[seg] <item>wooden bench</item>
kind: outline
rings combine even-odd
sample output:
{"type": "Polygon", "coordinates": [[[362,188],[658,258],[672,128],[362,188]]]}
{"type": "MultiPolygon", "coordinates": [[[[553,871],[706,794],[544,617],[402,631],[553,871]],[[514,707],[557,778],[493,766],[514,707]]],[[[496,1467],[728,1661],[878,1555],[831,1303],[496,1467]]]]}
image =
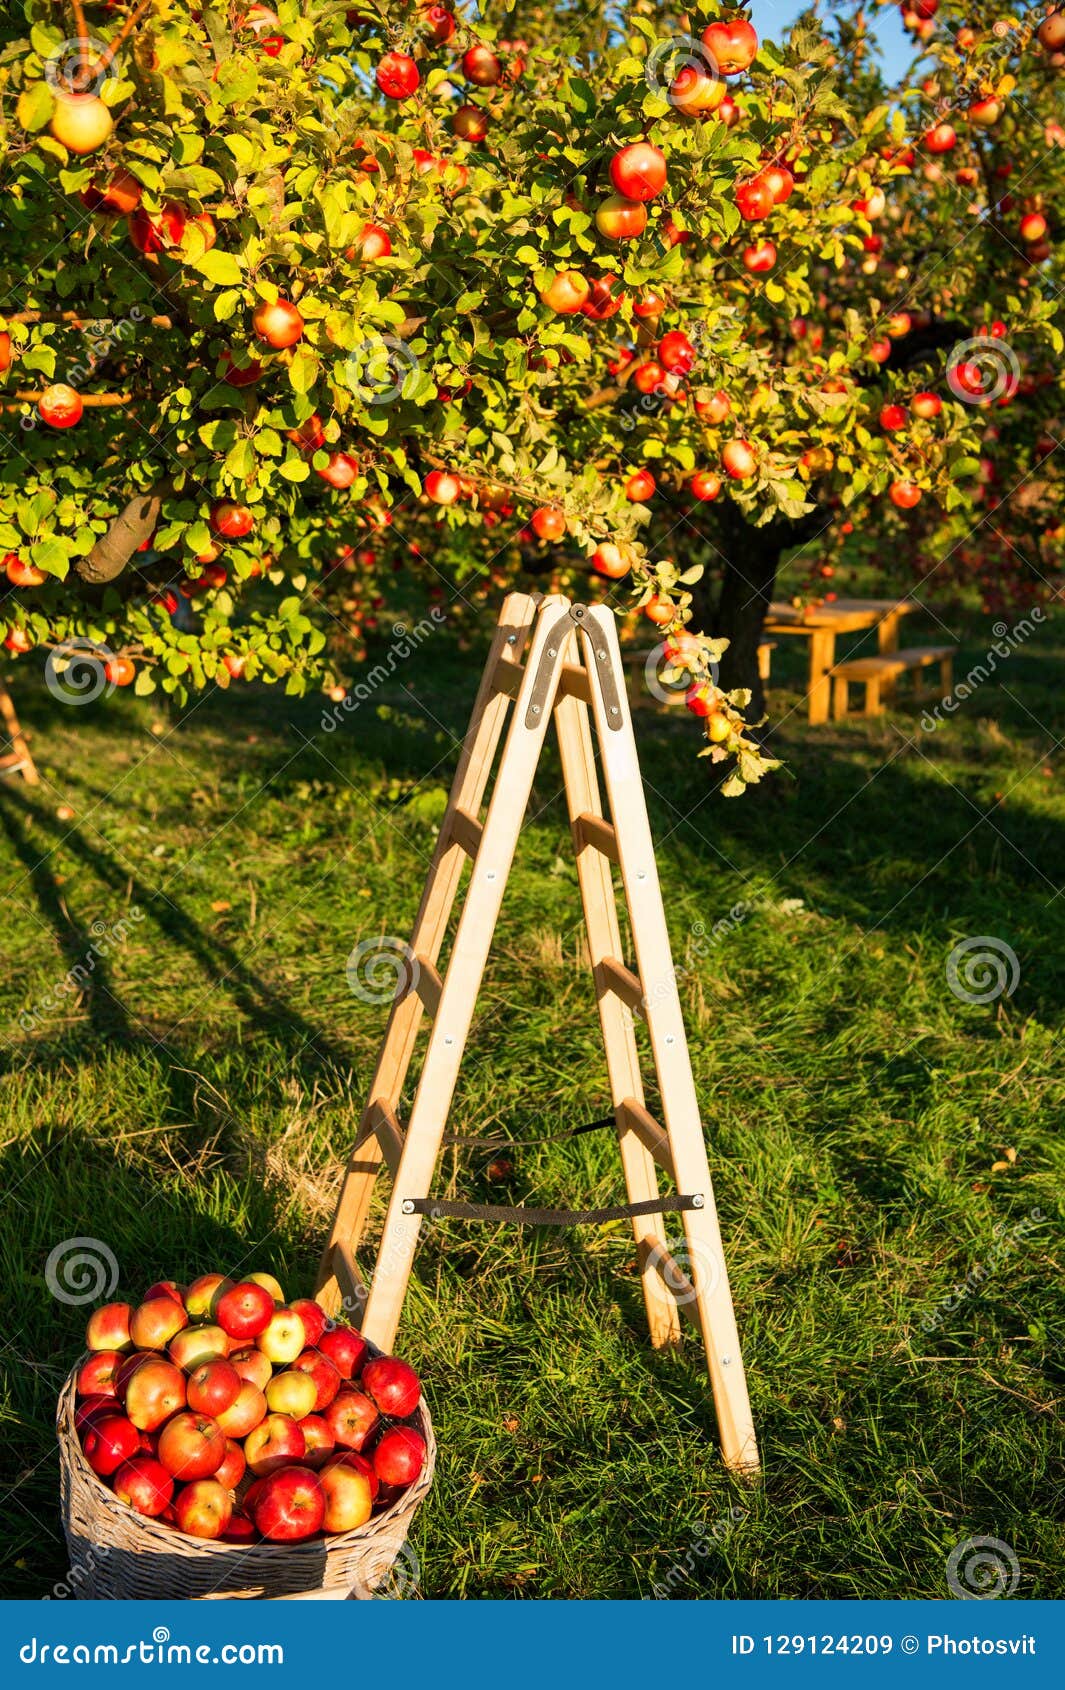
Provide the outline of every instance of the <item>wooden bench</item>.
{"type": "Polygon", "coordinates": [[[940,671],[940,697],[947,695],[952,689],[955,646],[935,646],[906,648],[890,653],[851,660],[835,665],[831,671],[833,683],[833,716],[837,721],[849,715],[849,686],[853,682],[864,686],[864,715],[873,717],[883,711],[881,692],[904,673],[913,673],[915,678],[915,699],[919,701],[929,695],[923,684],[923,671],[938,663],[940,671]]]}

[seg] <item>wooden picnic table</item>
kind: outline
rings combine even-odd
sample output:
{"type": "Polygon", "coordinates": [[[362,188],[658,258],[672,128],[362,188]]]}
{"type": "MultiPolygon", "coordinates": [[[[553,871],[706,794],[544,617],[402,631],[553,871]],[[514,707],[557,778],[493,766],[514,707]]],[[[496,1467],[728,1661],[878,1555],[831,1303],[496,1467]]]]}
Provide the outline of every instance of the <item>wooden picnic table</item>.
{"type": "Polygon", "coordinates": [[[921,607],[910,598],[884,598],[872,599],[839,598],[816,606],[797,607],[785,602],[771,603],[765,626],[765,633],[774,637],[787,635],[807,638],[810,643],[808,694],[808,720],[813,726],[829,720],[831,692],[831,671],[836,661],[835,644],[837,635],[876,627],[880,654],[898,650],[898,627],[902,617],[921,607]]]}

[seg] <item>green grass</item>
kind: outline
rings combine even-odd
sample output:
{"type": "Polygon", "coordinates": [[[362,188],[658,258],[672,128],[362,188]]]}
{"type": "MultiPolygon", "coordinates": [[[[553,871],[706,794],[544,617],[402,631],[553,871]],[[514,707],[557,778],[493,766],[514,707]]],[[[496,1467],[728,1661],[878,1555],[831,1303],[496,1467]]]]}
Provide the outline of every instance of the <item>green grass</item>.
{"type": "MultiPolygon", "coordinates": [[[[526,1597],[707,1596],[940,1597],[950,1549],[974,1534],[1005,1540],[1020,1560],[1020,1596],[1061,1595],[1061,1163],[1065,804],[1055,750],[1063,731],[1061,649],[1048,625],[933,736],[906,710],[878,722],[808,730],[796,711],[799,653],[783,651],[774,703],[789,771],[741,802],[714,799],[688,722],[642,710],[637,725],[764,1463],[759,1487],[732,1480],[721,1467],[698,1350],[651,1352],[626,1226],[558,1232],[441,1225],[426,1230],[399,1346],[424,1372],[442,1449],[437,1484],[415,1527],[423,1596],[526,1597]],[[945,983],[948,952],[969,935],[994,935],[1017,953],[1021,977],[1013,996],[983,1008],[959,1002],[945,983]],[[952,1311],[939,1305],[975,1267],[992,1269],[952,1311]],[[741,901],[748,907],[715,939],[711,930],[741,901]]],[[[0,872],[8,961],[2,982],[3,1216],[1,1228],[4,1595],[41,1596],[64,1574],[52,1419],[57,1389],[77,1350],[85,1312],[50,1295],[44,1271],[52,1247],[78,1235],[103,1241],[119,1265],[117,1294],[135,1298],[151,1278],[256,1266],[275,1270],[293,1295],[307,1293],[386,1017],[348,990],[344,961],[359,936],[408,933],[480,665],[438,634],[338,733],[318,732],[319,706],[248,693],[196,704],[179,720],[125,697],[81,710],[53,702],[21,663],[14,684],[45,782],[0,791],[0,872]],[[53,994],[94,938],[136,908],[142,913],[74,997],[53,994]]],[[[463,1071],[453,1130],[536,1140],[603,1114],[607,1094],[554,751],[542,768],[463,1071]]],[[[514,1149],[509,1177],[492,1182],[486,1151],[448,1150],[437,1189],[451,1196],[569,1206],[617,1201],[623,1187],[610,1134],[514,1149]]],[[[971,626],[959,674],[986,650],[986,626],[971,626]]]]}

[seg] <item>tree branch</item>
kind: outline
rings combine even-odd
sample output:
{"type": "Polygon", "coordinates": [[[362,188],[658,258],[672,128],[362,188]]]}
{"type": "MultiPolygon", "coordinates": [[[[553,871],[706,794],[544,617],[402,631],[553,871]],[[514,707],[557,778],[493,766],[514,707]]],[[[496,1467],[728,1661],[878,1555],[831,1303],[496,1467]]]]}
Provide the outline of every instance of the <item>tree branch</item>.
{"type": "Polygon", "coordinates": [[[82,0],[72,0],[78,47],[78,66],[71,81],[75,90],[82,89],[91,80],[89,43],[90,38],[82,0]]]}
{"type": "MultiPolygon", "coordinates": [[[[133,393],[106,393],[102,394],[79,394],[84,408],[111,408],[129,406],[133,401],[133,393]]],[[[12,410],[24,403],[37,403],[44,397],[47,390],[16,390],[0,408],[4,410],[12,410]]]]}
{"type": "Polygon", "coordinates": [[[151,536],[157,526],[163,502],[172,490],[172,483],[166,479],[148,492],[137,494],[113,520],[106,534],[98,540],[89,554],[75,565],[75,571],[82,580],[92,586],[106,585],[122,573],[141,544],[151,536]]]}
{"type": "MultiPolygon", "coordinates": [[[[96,316],[84,312],[27,310],[6,316],[3,320],[8,324],[71,323],[80,327],[91,324],[101,324],[112,323],[116,319],[96,316]]],[[[168,316],[154,316],[147,319],[137,319],[142,323],[164,328],[173,328],[173,319],[168,316]]]]}
{"type": "Polygon", "coordinates": [[[151,8],[154,0],[141,0],[141,2],[130,15],[118,33],[111,42],[96,67],[96,74],[101,75],[111,66],[118,52],[151,8]]]}

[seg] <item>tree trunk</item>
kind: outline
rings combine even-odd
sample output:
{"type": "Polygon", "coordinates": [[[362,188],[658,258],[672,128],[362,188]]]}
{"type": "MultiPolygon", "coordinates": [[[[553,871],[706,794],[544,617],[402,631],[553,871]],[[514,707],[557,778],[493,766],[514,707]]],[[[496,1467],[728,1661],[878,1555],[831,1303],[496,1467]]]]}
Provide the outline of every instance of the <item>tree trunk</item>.
{"type": "Polygon", "coordinates": [[[751,691],[751,705],[745,713],[753,721],[765,713],[765,694],[758,667],[758,652],[768,608],[772,600],[782,555],[817,534],[825,524],[823,514],[816,510],[796,521],[782,519],[757,528],[747,523],[738,508],[730,502],[716,509],[715,549],[725,556],[717,602],[712,602],[709,581],[700,582],[693,590],[694,625],[730,642],[720,664],[718,683],[725,691],[744,687],[751,691]]]}

